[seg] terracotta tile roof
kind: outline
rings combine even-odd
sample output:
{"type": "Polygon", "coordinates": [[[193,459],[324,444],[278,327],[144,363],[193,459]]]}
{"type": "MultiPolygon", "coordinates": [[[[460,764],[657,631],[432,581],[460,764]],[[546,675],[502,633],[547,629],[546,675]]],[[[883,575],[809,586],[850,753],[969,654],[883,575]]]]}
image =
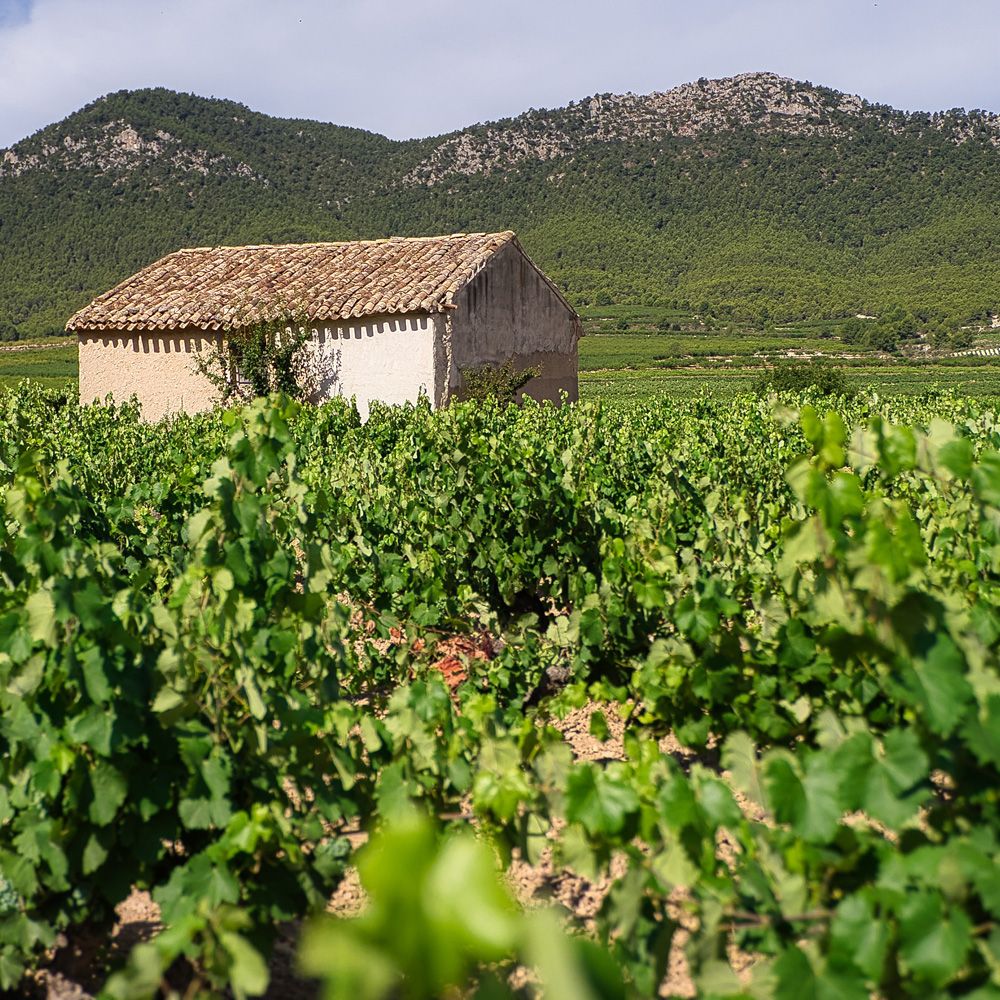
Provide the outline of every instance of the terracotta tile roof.
{"type": "Polygon", "coordinates": [[[222,329],[296,309],[311,321],[329,321],[370,315],[439,312],[451,307],[453,295],[503,246],[516,238],[510,231],[490,234],[460,234],[428,238],[395,238],[372,241],[184,249],[171,254],[141,270],[73,315],[67,323],[67,330],[145,330],[179,328],[222,329]]]}

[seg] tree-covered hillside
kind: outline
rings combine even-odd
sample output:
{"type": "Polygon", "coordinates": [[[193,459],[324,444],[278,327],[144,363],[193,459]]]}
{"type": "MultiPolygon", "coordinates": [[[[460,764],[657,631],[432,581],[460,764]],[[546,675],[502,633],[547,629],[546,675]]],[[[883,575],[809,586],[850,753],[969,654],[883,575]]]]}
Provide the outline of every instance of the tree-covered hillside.
{"type": "Polygon", "coordinates": [[[757,73],[722,81],[701,81],[662,95],[606,95],[433,139],[398,142],[357,129],[259,115],[238,104],[155,89],[111,94],[0,154],[0,338],[57,332],[73,310],[136,269],[179,246],[337,239],[513,228],[536,259],[580,305],[608,302],[670,304],[742,320],[779,320],[886,312],[897,304],[918,317],[955,325],[1000,312],[1000,118],[983,112],[910,115],[811,85],[757,73]]]}

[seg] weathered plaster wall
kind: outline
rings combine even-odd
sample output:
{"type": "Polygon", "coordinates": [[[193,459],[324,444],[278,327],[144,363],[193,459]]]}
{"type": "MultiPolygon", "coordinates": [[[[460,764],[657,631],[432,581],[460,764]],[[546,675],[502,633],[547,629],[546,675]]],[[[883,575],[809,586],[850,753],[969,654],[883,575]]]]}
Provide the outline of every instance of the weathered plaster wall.
{"type": "Polygon", "coordinates": [[[425,314],[387,317],[368,317],[336,324],[327,324],[317,330],[313,347],[317,362],[325,372],[316,401],[339,396],[347,398],[356,397],[362,418],[367,416],[370,404],[374,400],[392,403],[416,402],[422,390],[435,404],[439,403],[435,382],[435,319],[425,314]]]}
{"type": "Polygon", "coordinates": [[[216,335],[199,331],[158,331],[154,332],[82,332],[78,335],[79,355],[79,387],[81,404],[101,400],[110,394],[116,402],[125,402],[134,394],[142,405],[143,416],[149,420],[156,420],[169,413],[181,411],[194,412],[210,408],[215,394],[212,384],[195,370],[195,356],[198,350],[211,348],[216,335]]]}
{"type": "MultiPolygon", "coordinates": [[[[435,385],[435,321],[429,316],[394,317],[369,317],[316,329],[313,349],[321,375],[316,401],[337,396],[356,397],[361,415],[366,418],[372,400],[390,403],[415,402],[422,391],[439,403],[435,385]]],[[[85,403],[111,396],[118,402],[135,395],[140,401],[145,419],[156,420],[171,412],[195,412],[212,407],[217,395],[211,383],[195,370],[195,355],[199,349],[211,347],[218,335],[197,331],[160,331],[153,333],[82,333],[78,336],[80,364],[80,400],[85,403]]]]}
{"type": "Polygon", "coordinates": [[[446,337],[440,351],[442,364],[446,366],[448,393],[461,393],[460,369],[487,363],[500,364],[511,358],[518,369],[535,365],[542,369],[541,376],[532,380],[524,387],[523,394],[539,399],[558,400],[564,390],[572,401],[578,397],[578,354],[579,320],[538,272],[515,244],[508,244],[495,254],[486,265],[455,297],[456,309],[447,315],[450,328],[450,344],[446,337]]]}

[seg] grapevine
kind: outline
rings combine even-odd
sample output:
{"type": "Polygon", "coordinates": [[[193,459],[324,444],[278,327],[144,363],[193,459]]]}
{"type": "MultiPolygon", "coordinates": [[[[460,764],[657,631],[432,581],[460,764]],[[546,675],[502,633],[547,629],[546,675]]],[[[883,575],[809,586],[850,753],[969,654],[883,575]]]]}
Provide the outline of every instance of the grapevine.
{"type": "Polygon", "coordinates": [[[76,407],[26,385],[0,396],[0,769],[0,987],[17,990],[63,937],[113,926],[116,906],[137,888],[153,892],[165,929],[107,972],[107,997],[169,995],[182,968],[189,995],[261,995],[279,929],[301,924],[300,965],[335,997],[441,996],[456,988],[491,996],[655,997],[679,948],[698,996],[1000,997],[1000,588],[1000,414],[991,406],[945,395],[887,401],[866,394],[830,401],[803,395],[618,405],[375,407],[366,423],[342,400],[315,407],[272,396],[241,409],[144,424],[135,405],[76,407]],[[518,906],[502,876],[516,862],[575,873],[607,886],[593,919],[518,906]],[[583,705],[598,738],[621,734],[614,759],[579,760],[559,724],[583,705]],[[369,904],[356,919],[324,917],[327,901],[356,866],[369,904]]]}

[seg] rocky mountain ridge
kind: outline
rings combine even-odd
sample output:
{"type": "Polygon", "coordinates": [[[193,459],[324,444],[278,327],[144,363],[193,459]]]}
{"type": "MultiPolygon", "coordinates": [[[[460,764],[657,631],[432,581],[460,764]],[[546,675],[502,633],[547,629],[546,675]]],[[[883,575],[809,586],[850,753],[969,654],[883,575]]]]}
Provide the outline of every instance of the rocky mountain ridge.
{"type": "Polygon", "coordinates": [[[860,97],[766,73],[749,73],[727,78],[701,81],[650,94],[598,95],[553,111],[531,111],[512,119],[474,127],[445,138],[405,179],[405,183],[434,185],[443,181],[450,174],[485,174],[507,169],[526,159],[547,160],[571,154],[581,143],[650,140],[674,136],[690,138],[748,128],[760,134],[847,136],[858,123],[876,122],[897,133],[915,121],[951,133],[957,144],[979,137],[1000,148],[1000,115],[978,111],[968,114],[962,111],[915,115],[868,103],[860,97]]]}
{"type": "Polygon", "coordinates": [[[193,172],[205,175],[220,170],[266,184],[267,180],[258,174],[246,163],[233,161],[224,154],[214,154],[206,149],[185,148],[180,140],[160,128],[150,136],[143,136],[127,120],[119,119],[104,125],[96,132],[81,135],[65,134],[57,145],[43,139],[40,144],[22,143],[4,151],[0,157],[0,178],[16,177],[33,170],[49,171],[86,170],[101,173],[129,174],[151,161],[163,159],[173,168],[183,173],[193,172]]]}
{"type": "Polygon", "coordinates": [[[608,93],[427,139],[395,140],[362,129],[266,116],[237,103],[154,88],[110,94],[0,153],[0,340],[56,333],[75,309],[140,267],[179,247],[296,242],[515,229],[527,249],[574,303],[663,303],[756,322],[875,313],[898,304],[959,323],[998,313],[1000,303],[1000,116],[985,112],[905,113],[827,88],[756,72],[645,95],[608,93]]]}
{"type": "Polygon", "coordinates": [[[835,114],[862,114],[865,104],[860,98],[817,89],[772,74],[758,73],[717,80],[705,80],[652,94],[600,94],[552,111],[529,111],[513,119],[473,127],[447,137],[404,179],[409,183],[436,184],[450,174],[488,174],[528,159],[547,160],[570,154],[583,143],[662,139],[671,135],[693,138],[703,134],[745,128],[780,131],[791,135],[842,134],[844,130],[835,120],[835,114]]]}
{"type": "MultiPolygon", "coordinates": [[[[649,94],[598,94],[558,109],[531,110],[511,119],[476,125],[429,140],[394,141],[379,137],[400,155],[419,143],[430,150],[400,178],[401,184],[433,186],[453,175],[484,175],[509,171],[526,160],[545,161],[573,155],[583,146],[593,143],[655,141],[671,136],[691,138],[749,128],[759,134],[845,137],[861,123],[875,123],[897,134],[915,123],[948,133],[957,144],[979,138],[1000,149],[1000,115],[982,111],[969,112],[906,113],[847,94],[769,73],[747,73],[727,78],[700,81],[649,94]]],[[[180,172],[219,172],[268,184],[267,178],[249,164],[220,152],[186,147],[179,138],[162,129],[150,129],[121,118],[97,125],[74,116],[0,152],[0,178],[19,176],[28,171],[93,170],[125,176],[161,157],[180,172]]],[[[100,98],[84,110],[97,110],[110,98],[100,98]]],[[[320,123],[306,123],[316,130],[338,128],[320,123]]],[[[247,121],[237,113],[231,119],[238,126],[247,121]]],[[[308,147],[304,129],[296,135],[308,147]]]]}

